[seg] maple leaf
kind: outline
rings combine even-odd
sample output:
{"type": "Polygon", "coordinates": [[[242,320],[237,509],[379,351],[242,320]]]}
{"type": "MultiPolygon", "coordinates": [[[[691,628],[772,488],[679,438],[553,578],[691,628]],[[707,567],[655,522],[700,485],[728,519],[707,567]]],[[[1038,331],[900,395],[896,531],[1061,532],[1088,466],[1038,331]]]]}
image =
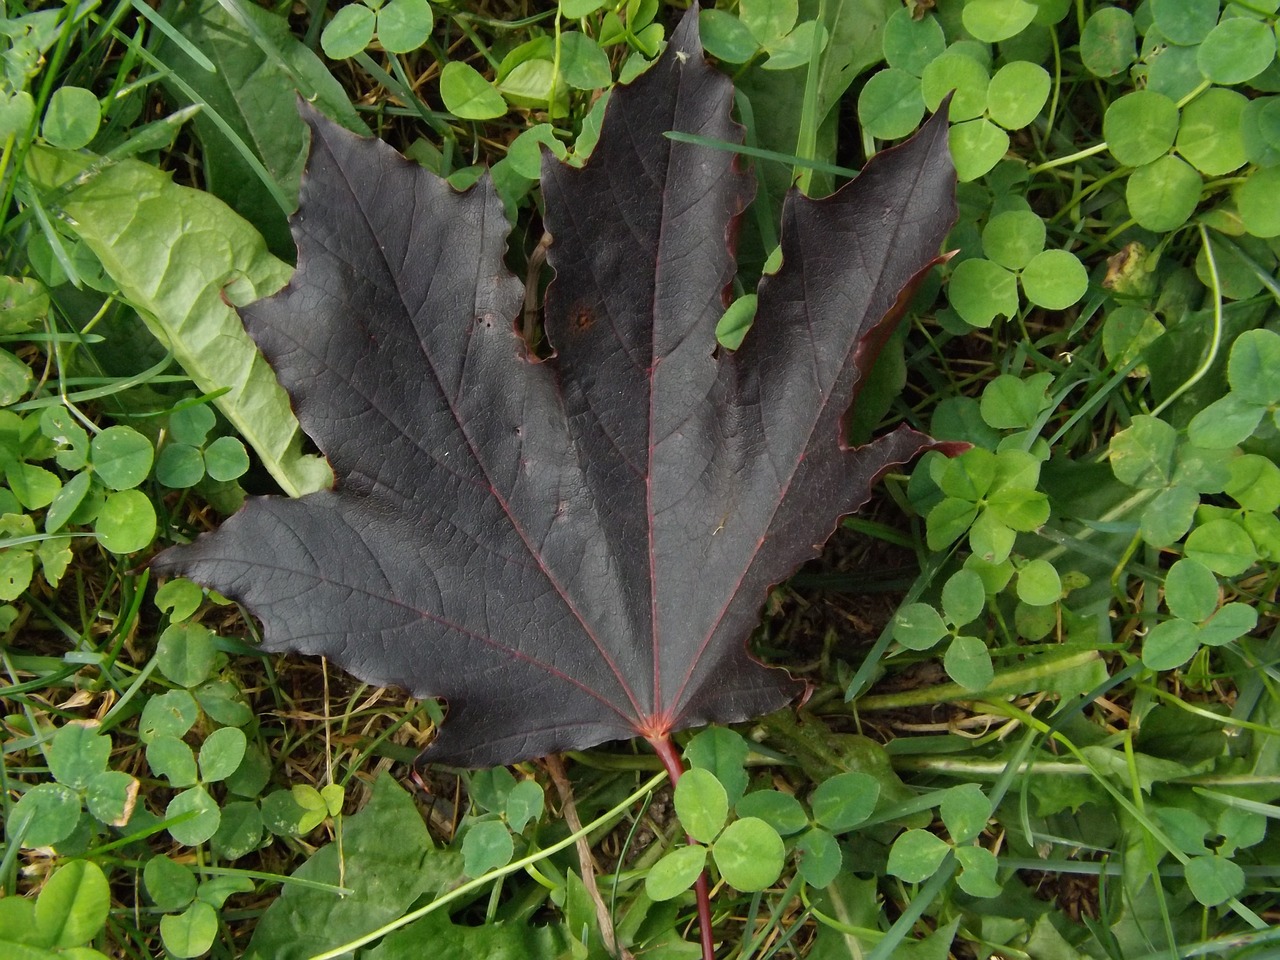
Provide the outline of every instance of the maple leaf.
{"type": "Polygon", "coordinates": [[[423,759],[469,766],[505,763],[640,734],[658,742],[683,727],[748,719],[783,706],[802,689],[797,681],[750,658],[745,645],[768,589],[818,552],[840,518],[862,506],[879,475],[938,443],[905,427],[853,450],[843,443],[843,418],[914,284],[933,262],[956,212],[945,117],[935,116],[913,140],[877,156],[852,183],[828,199],[787,198],[782,217],[783,267],[760,283],[757,320],[738,351],[717,349],[714,331],[735,271],[729,240],[754,187],[729,151],[670,140],[667,130],[740,143],[741,130],[730,118],[732,83],[704,62],[694,6],[653,68],[612,95],[596,152],[580,170],[544,157],[542,184],[555,278],[546,296],[545,331],[556,355],[542,362],[530,355],[515,328],[524,290],[502,264],[509,227],[489,177],[462,194],[380,142],[358,139],[308,109],[312,150],[292,227],[299,251],[297,272],[283,291],[242,311],[250,331],[293,398],[300,422],[335,468],[336,487],[298,499],[255,497],[219,529],[156,559],[161,572],[180,572],[242,601],[264,624],[264,649],[328,655],[362,680],[448,700],[449,717],[423,759]]]}

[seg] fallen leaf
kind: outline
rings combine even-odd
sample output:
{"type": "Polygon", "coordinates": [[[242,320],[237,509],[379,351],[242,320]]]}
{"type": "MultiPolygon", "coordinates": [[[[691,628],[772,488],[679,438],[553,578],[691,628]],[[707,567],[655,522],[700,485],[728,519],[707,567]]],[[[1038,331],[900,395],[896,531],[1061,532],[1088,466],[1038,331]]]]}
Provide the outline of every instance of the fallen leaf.
{"type": "Polygon", "coordinates": [[[293,228],[300,266],[283,291],[242,311],[250,331],[293,398],[299,420],[335,468],[336,487],[298,499],[258,496],[216,531],[158,557],[159,571],[183,574],[241,600],[264,623],[264,649],[328,656],[362,679],[448,700],[449,717],[423,759],[468,766],[504,763],[639,734],[659,742],[681,727],[746,719],[779,708],[800,691],[800,683],[750,657],[745,644],[769,587],[817,553],[841,517],[859,508],[882,473],[939,444],[905,427],[853,450],[842,442],[844,417],[915,284],[932,264],[956,212],[945,116],[935,116],[913,140],[877,156],[851,185],[822,201],[791,195],[783,211],[783,268],[760,284],[757,319],[737,352],[717,348],[713,333],[735,271],[731,238],[754,187],[732,152],[668,139],[667,130],[741,143],[741,130],[729,117],[733,86],[702,57],[694,8],[653,68],[612,95],[598,148],[582,169],[544,157],[542,181],[555,278],[546,299],[545,332],[556,354],[543,362],[530,355],[515,328],[524,291],[503,263],[509,226],[489,178],[462,194],[379,142],[359,139],[307,109],[313,144],[293,228]]]}

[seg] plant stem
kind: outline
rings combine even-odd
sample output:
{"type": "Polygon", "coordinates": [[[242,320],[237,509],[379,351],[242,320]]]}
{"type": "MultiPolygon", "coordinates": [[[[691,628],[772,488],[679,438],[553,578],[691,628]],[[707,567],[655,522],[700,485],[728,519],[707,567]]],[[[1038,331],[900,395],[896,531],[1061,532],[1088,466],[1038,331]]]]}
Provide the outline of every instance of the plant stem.
{"type": "MultiPolygon", "coordinates": [[[[696,880],[695,889],[703,960],[714,960],[714,944],[712,936],[712,923],[710,906],[709,877],[705,868],[696,880]]],[[[677,784],[684,770],[683,763],[668,735],[662,735],[646,737],[662,761],[673,786],[677,784]]],[[[688,840],[691,844],[697,842],[689,835],[688,840]]]]}

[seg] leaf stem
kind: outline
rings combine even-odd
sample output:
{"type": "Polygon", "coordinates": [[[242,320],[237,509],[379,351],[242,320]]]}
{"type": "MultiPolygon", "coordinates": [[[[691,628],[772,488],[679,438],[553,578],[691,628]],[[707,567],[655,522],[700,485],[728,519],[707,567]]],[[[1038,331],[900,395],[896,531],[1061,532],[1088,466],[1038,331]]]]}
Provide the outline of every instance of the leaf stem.
{"type": "MultiPolygon", "coordinates": [[[[696,881],[695,888],[702,954],[702,960],[714,960],[714,942],[712,936],[712,926],[708,872],[704,869],[696,881]]],[[[683,763],[668,735],[664,733],[646,738],[662,761],[674,788],[684,771],[683,763]]],[[[687,836],[688,842],[692,844],[697,842],[692,836],[687,836]]]]}

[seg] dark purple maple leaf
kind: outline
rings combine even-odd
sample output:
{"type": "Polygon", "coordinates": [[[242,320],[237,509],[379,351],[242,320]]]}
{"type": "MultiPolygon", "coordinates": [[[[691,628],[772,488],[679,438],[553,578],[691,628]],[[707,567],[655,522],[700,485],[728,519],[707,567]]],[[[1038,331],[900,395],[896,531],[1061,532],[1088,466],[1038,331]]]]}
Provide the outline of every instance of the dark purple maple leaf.
{"type": "Polygon", "coordinates": [[[250,331],[292,396],[300,422],[334,467],[337,488],[296,499],[257,496],[215,532],[160,555],[157,569],[187,575],[243,602],[263,622],[265,649],[327,655],[365,681],[448,699],[449,717],[424,759],[469,766],[499,764],[639,734],[661,742],[676,728],[746,719],[779,708],[800,692],[799,682],[750,658],[745,645],[768,589],[818,552],[840,518],[862,506],[879,475],[938,444],[905,427],[853,450],[843,444],[843,419],[915,281],[933,264],[956,211],[945,118],[936,115],[913,140],[873,159],[855,181],[827,200],[789,196],[783,213],[783,267],[760,284],[757,321],[738,351],[718,350],[713,333],[735,270],[729,239],[754,187],[730,152],[669,140],[666,130],[740,142],[730,115],[732,85],[703,59],[693,8],[654,67],[612,96],[596,152],[581,170],[544,158],[542,181],[555,278],[546,298],[545,329],[556,356],[532,359],[515,329],[524,291],[502,263],[509,226],[489,178],[462,194],[379,142],[359,139],[307,109],[313,145],[293,226],[299,267],[283,291],[242,311],[250,331]]]}

